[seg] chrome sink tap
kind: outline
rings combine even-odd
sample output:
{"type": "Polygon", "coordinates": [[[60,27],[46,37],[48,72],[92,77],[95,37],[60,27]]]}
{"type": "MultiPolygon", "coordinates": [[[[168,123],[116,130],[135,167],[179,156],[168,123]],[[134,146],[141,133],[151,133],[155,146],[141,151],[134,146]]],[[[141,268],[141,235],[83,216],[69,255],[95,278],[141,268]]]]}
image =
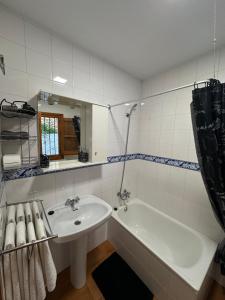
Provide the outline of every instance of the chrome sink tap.
{"type": "Polygon", "coordinates": [[[70,198],[66,200],[65,205],[66,206],[72,207],[70,208],[74,211],[78,210],[78,208],[74,206],[79,203],[80,199],[77,195],[75,198],[70,199],[70,198]]]}

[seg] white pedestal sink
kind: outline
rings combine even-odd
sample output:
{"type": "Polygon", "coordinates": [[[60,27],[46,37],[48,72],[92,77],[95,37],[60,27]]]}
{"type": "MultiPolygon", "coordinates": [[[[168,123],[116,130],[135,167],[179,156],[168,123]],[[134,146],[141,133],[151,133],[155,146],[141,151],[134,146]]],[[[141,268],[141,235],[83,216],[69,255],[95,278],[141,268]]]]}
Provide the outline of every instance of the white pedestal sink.
{"type": "Polygon", "coordinates": [[[101,199],[92,195],[85,196],[80,196],[80,202],[74,207],[78,210],[73,211],[71,207],[66,207],[64,202],[48,209],[49,221],[54,234],[58,234],[58,238],[54,240],[58,243],[70,242],[70,264],[71,282],[75,288],[82,288],[86,282],[86,269],[87,247],[87,235],[88,233],[104,223],[108,220],[112,212],[111,206],[101,199]]]}

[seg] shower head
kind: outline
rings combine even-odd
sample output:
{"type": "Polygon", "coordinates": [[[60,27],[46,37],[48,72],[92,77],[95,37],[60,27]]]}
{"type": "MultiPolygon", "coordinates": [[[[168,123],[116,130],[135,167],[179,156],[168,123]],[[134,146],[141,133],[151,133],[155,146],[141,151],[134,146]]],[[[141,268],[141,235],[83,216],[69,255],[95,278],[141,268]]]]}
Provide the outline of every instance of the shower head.
{"type": "Polygon", "coordinates": [[[127,117],[130,117],[132,113],[135,109],[137,106],[137,104],[133,104],[131,108],[129,113],[126,114],[127,117]]]}
{"type": "Polygon", "coordinates": [[[133,104],[131,108],[129,113],[126,113],[126,117],[130,117],[133,111],[136,109],[137,105],[136,103],[134,104],[133,104]]]}
{"type": "Polygon", "coordinates": [[[5,69],[4,56],[2,55],[0,55],[0,67],[2,71],[3,75],[5,75],[5,69]]]}

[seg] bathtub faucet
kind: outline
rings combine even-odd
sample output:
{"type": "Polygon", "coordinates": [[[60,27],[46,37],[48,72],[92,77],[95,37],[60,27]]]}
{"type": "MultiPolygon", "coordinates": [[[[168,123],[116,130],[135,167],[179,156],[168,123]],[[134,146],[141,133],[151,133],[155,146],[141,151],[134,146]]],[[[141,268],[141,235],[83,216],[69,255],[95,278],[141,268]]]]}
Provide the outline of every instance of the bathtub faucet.
{"type": "Polygon", "coordinates": [[[121,192],[121,191],[117,193],[117,195],[124,203],[124,211],[127,211],[128,207],[126,201],[130,198],[130,194],[132,193],[128,192],[125,188],[123,192],[121,192]]]}
{"type": "Polygon", "coordinates": [[[117,195],[120,199],[124,201],[129,199],[130,198],[130,194],[132,193],[128,192],[125,188],[123,192],[121,192],[121,191],[117,193],[117,195]]]}

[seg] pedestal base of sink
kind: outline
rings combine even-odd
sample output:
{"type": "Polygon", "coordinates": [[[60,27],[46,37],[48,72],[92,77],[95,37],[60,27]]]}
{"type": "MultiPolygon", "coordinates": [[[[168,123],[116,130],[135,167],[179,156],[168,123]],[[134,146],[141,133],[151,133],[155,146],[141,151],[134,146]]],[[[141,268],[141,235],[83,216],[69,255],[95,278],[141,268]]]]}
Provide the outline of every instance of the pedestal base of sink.
{"type": "Polygon", "coordinates": [[[86,275],[87,255],[87,235],[85,235],[75,240],[70,243],[70,272],[71,282],[74,288],[79,289],[83,287],[86,283],[86,275]]]}

